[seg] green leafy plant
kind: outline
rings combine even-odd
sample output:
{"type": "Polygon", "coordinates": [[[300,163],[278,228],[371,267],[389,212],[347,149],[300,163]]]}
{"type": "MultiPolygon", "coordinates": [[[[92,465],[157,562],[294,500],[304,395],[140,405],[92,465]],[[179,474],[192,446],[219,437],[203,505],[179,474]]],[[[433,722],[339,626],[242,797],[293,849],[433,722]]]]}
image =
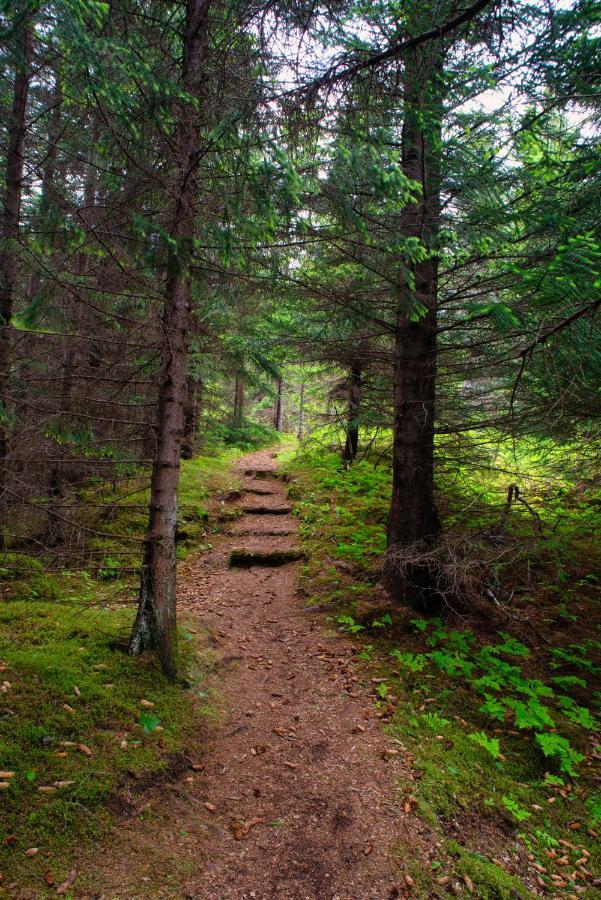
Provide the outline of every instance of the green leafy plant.
{"type": "Polygon", "coordinates": [[[469,739],[473,741],[488,752],[495,760],[500,758],[500,746],[498,738],[489,738],[483,731],[476,733],[472,733],[468,735],[469,739]]]}
{"type": "Polygon", "coordinates": [[[534,698],[530,698],[526,703],[510,698],[505,701],[508,707],[514,711],[514,722],[515,726],[521,729],[532,729],[545,727],[554,728],[555,724],[547,708],[541,704],[534,698]]]}
{"type": "Polygon", "coordinates": [[[364,626],[356,622],[352,615],[342,614],[335,617],[335,621],[344,627],[346,631],[352,634],[358,633],[364,630],[364,626]]]}
{"type": "Polygon", "coordinates": [[[584,759],[583,754],[579,753],[571,746],[567,738],[554,733],[535,733],[535,739],[537,744],[546,757],[558,757],[560,770],[568,774],[573,777],[577,777],[576,765],[584,759]]]}
{"type": "Polygon", "coordinates": [[[559,695],[558,701],[562,709],[563,714],[572,722],[588,730],[594,730],[598,724],[597,720],[587,708],[577,705],[573,698],[563,695],[559,695]]]}
{"type": "Polygon", "coordinates": [[[149,734],[156,730],[160,726],[161,722],[160,718],[153,712],[142,713],[139,720],[139,723],[145,734],[149,734]]]}
{"type": "Polygon", "coordinates": [[[421,654],[416,654],[408,652],[403,652],[397,649],[390,650],[390,655],[397,661],[400,667],[414,673],[423,671],[428,662],[428,656],[421,654]]]}
{"type": "Polygon", "coordinates": [[[384,628],[388,626],[392,625],[392,617],[387,613],[385,613],[378,618],[372,621],[371,626],[373,628],[384,628]]]}
{"type": "Polygon", "coordinates": [[[519,805],[513,798],[503,795],[501,799],[502,804],[516,822],[520,823],[531,817],[531,813],[519,805]]]}
{"type": "Polygon", "coordinates": [[[505,705],[501,701],[489,694],[485,694],[485,703],[479,707],[480,711],[485,713],[497,721],[504,722],[506,717],[507,710],[505,705]]]}
{"type": "Polygon", "coordinates": [[[434,730],[441,730],[451,724],[450,720],[440,716],[436,713],[431,713],[427,712],[422,714],[420,718],[429,727],[434,730]]]}

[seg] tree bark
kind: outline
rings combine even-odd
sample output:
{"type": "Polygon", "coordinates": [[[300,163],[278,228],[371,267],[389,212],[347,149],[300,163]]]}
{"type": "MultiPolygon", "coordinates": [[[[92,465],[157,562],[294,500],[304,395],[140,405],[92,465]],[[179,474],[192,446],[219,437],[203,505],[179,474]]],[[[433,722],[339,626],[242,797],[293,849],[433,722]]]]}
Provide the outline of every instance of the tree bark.
{"type": "MultiPolygon", "coordinates": [[[[195,178],[200,131],[198,112],[180,101],[177,113],[177,165],[174,207],[170,232],[176,245],[168,264],[163,315],[163,345],[157,409],[157,449],[152,469],[149,520],[143,555],[138,611],[129,644],[130,652],[135,655],[145,650],[156,651],[167,678],[175,678],[177,669],[176,592],[176,534],[180,459],[184,426],[184,407],[186,396],[186,334],[190,309],[190,260],[197,207],[195,178]]],[[[182,88],[190,95],[199,97],[202,66],[208,33],[208,16],[211,0],[187,0],[182,69],[182,88]]]]}
{"type": "Polygon", "coordinates": [[[346,435],[346,439],[343,458],[347,462],[352,462],[357,455],[359,443],[359,419],[362,390],[362,365],[360,361],[354,360],[351,365],[348,386],[348,405],[346,435]]]}
{"type": "MultiPolygon", "coordinates": [[[[410,555],[432,546],[441,531],[434,497],[434,429],[437,350],[436,342],[438,261],[435,254],[423,261],[403,271],[401,276],[400,299],[396,322],[394,352],[393,479],[391,507],[388,526],[387,587],[396,600],[413,606],[426,607],[432,590],[431,573],[427,566],[406,567],[401,578],[394,557],[410,546],[410,555]]],[[[441,48],[429,48],[415,51],[407,57],[404,83],[405,111],[402,135],[402,161],[404,174],[420,184],[422,192],[419,201],[404,208],[402,216],[403,237],[418,237],[428,250],[435,249],[440,225],[440,189],[443,55],[441,48]]]]}
{"type": "MultiPolygon", "coordinates": [[[[31,61],[33,53],[33,11],[27,10],[23,15],[17,34],[17,55],[11,114],[8,126],[8,143],[6,151],[5,188],[3,200],[3,210],[0,217],[0,504],[7,475],[5,461],[9,451],[11,426],[9,399],[10,393],[9,382],[12,352],[12,325],[17,277],[17,259],[20,228],[20,214],[23,190],[24,155],[26,131],[26,116],[31,75],[31,61]]],[[[0,549],[5,546],[3,514],[0,518],[0,549]]]]}
{"type": "Polygon", "coordinates": [[[301,382],[300,386],[299,407],[299,414],[298,437],[299,440],[303,440],[304,436],[304,425],[305,411],[304,382],[301,382]]]}
{"type": "Polygon", "coordinates": [[[283,406],[283,391],[284,383],[282,378],[279,378],[277,382],[277,393],[274,414],[274,426],[277,431],[281,432],[283,428],[283,415],[284,411],[283,406]]]}
{"type": "Polygon", "coordinates": [[[184,419],[183,434],[181,454],[181,459],[192,459],[196,452],[198,441],[198,426],[200,413],[201,403],[202,382],[200,378],[190,375],[187,380],[186,401],[184,411],[184,419]]]}

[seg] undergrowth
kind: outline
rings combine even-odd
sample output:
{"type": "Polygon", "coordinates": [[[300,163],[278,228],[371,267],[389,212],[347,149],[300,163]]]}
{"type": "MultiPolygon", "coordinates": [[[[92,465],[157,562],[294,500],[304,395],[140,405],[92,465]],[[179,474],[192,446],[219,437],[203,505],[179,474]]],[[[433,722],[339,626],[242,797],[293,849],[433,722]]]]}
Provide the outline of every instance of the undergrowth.
{"type": "MultiPolygon", "coordinates": [[[[26,889],[35,897],[54,893],[70,870],[76,856],[98,839],[106,839],[122,807],[120,796],[131,794],[177,769],[186,754],[198,755],[199,729],[203,715],[212,713],[204,682],[213,665],[212,653],[202,648],[203,637],[184,623],[180,630],[181,671],[191,688],[167,682],[152,658],[130,658],[124,651],[134,615],[141,538],[147,521],[148,474],[139,473],[114,485],[106,481],[90,482],[80,491],[80,499],[89,502],[80,512],[88,527],[98,532],[87,541],[88,567],[66,565],[60,570],[52,559],[13,548],[0,555],[0,893],[26,889]]],[[[207,520],[210,495],[231,488],[230,466],[238,451],[222,448],[209,455],[182,462],[178,532],[178,556],[211,545],[211,523],[207,520]]]]}
{"type": "Polygon", "coordinates": [[[131,658],[123,651],[133,617],[132,610],[30,601],[6,601],[0,605],[1,726],[0,749],[0,872],[6,887],[14,880],[37,889],[36,896],[63,880],[70,867],[75,849],[106,835],[112,820],[111,802],[127,781],[167,775],[175,760],[181,758],[198,729],[204,678],[211,664],[206,653],[197,658],[190,648],[201,638],[184,627],[182,633],[182,663],[194,688],[188,691],[164,679],[154,661],[146,657],[131,658]]]}
{"type": "MultiPolygon", "coordinates": [[[[327,612],[334,626],[352,635],[385,728],[403,747],[416,771],[415,797],[420,815],[439,835],[444,849],[434,870],[421,882],[425,892],[438,884],[464,891],[471,878],[476,897],[513,897],[520,878],[522,894],[536,889],[556,895],[599,896],[593,877],[600,860],[598,834],[601,827],[601,804],[593,771],[600,758],[597,717],[600,695],[595,693],[599,670],[598,587],[589,503],[585,529],[578,530],[578,508],[588,503],[580,483],[565,481],[550,503],[544,493],[557,485],[541,468],[521,476],[526,483],[539,485],[527,494],[540,521],[526,508],[503,513],[502,490],[491,491],[491,472],[480,490],[473,470],[440,480],[438,500],[448,530],[474,530],[506,541],[527,542],[527,557],[495,572],[499,582],[515,586],[512,602],[504,608],[503,628],[491,632],[489,623],[447,611],[444,619],[429,620],[390,606],[378,583],[390,494],[390,472],[381,455],[374,454],[345,469],[338,454],[307,445],[287,466],[294,479],[290,492],[301,523],[301,535],[309,560],[302,570],[302,587],[308,602],[327,612]]],[[[523,454],[531,462],[538,458],[530,444],[523,454]]]]}

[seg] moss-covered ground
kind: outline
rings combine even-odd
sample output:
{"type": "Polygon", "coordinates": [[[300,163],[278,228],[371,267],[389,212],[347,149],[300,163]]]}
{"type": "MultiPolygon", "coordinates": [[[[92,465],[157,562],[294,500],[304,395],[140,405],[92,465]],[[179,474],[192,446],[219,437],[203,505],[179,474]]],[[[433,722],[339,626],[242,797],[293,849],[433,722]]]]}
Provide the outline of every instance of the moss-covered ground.
{"type": "MultiPolygon", "coordinates": [[[[91,536],[87,546],[96,551],[89,566],[58,567],[54,559],[13,550],[0,555],[0,895],[25,889],[30,897],[53,893],[68,875],[77,854],[85,853],[87,846],[106,837],[133,795],[169,777],[201,750],[203,718],[212,712],[206,686],[213,660],[204,636],[184,620],[180,624],[181,681],[168,683],[151,657],[130,658],[125,651],[134,615],[140,544],[146,520],[144,506],[148,501],[148,477],[142,473],[113,489],[109,483],[87,484],[80,496],[89,503],[80,512],[89,527],[104,534],[91,536]],[[110,516],[97,512],[110,497],[114,499],[110,516]]],[[[210,543],[212,522],[207,520],[210,498],[231,487],[230,464],[238,452],[233,448],[182,463],[179,557],[210,543]]]]}

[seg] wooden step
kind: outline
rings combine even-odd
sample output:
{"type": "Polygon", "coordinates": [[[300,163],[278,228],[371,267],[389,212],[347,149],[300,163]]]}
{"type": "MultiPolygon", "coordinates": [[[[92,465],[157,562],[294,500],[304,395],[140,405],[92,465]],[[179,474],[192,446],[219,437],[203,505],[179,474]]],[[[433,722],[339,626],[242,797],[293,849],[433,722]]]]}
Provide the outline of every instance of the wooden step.
{"type": "Polygon", "coordinates": [[[265,550],[238,548],[234,548],[231,552],[229,560],[230,567],[235,567],[248,568],[253,566],[272,567],[280,566],[306,558],[306,554],[302,550],[295,548],[283,549],[265,550]]]}
{"type": "Polygon", "coordinates": [[[263,506],[253,506],[250,505],[242,507],[242,511],[246,514],[263,515],[283,515],[290,514],[292,510],[290,506],[281,506],[277,507],[263,506]]]}

